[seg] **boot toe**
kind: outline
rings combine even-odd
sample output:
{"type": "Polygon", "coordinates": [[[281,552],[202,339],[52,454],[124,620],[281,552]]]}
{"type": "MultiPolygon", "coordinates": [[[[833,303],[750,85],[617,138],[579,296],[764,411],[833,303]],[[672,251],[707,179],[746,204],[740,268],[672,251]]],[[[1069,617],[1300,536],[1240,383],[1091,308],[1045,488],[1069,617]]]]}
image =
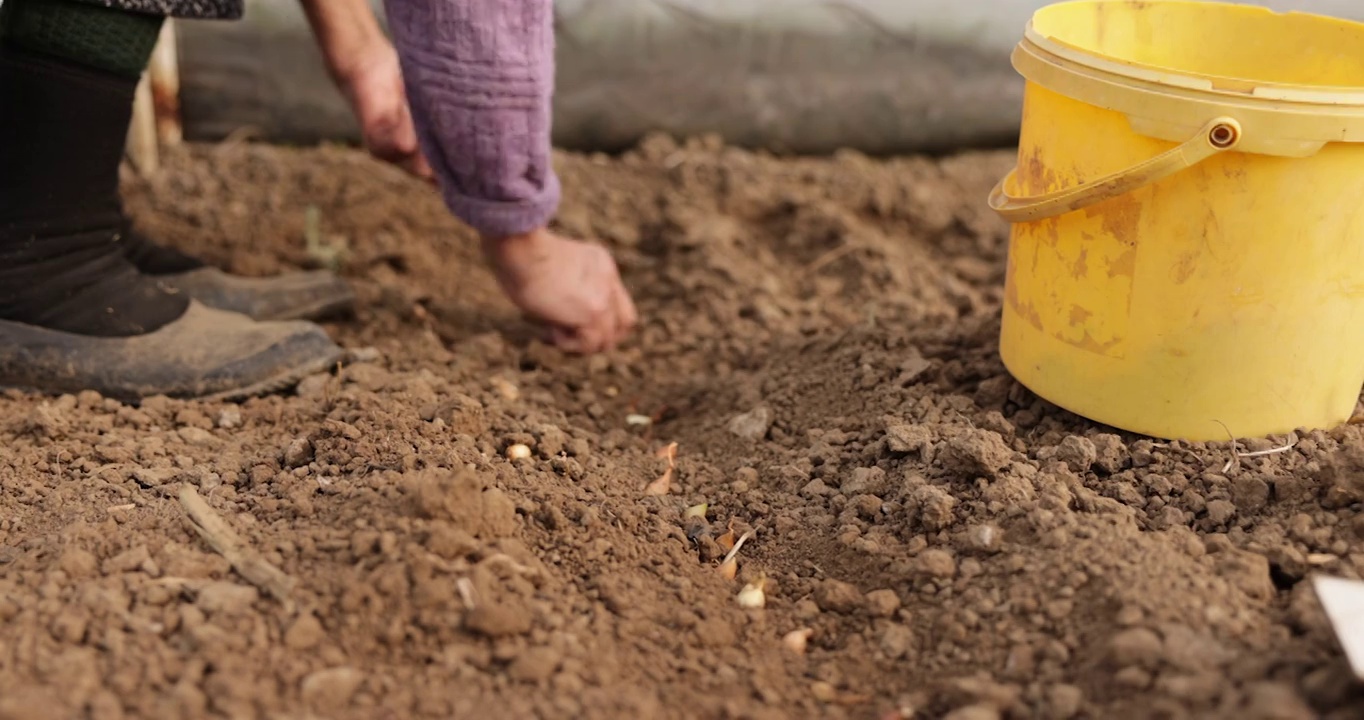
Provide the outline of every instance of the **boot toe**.
{"type": "Polygon", "coordinates": [[[344,357],[344,351],[330,340],[321,328],[309,322],[257,322],[243,315],[212,309],[192,301],[184,316],[152,333],[131,337],[91,337],[58,332],[17,323],[0,321],[0,385],[56,393],[95,390],[106,396],[130,402],[156,395],[183,398],[238,399],[287,389],[306,376],[332,368],[344,357]]]}
{"type": "Polygon", "coordinates": [[[254,278],[233,276],[214,268],[201,268],[192,271],[158,277],[162,284],[179,291],[209,307],[245,315],[257,320],[316,320],[337,316],[352,309],[355,301],[354,292],[345,281],[328,271],[299,272],[270,277],[254,278]]]}

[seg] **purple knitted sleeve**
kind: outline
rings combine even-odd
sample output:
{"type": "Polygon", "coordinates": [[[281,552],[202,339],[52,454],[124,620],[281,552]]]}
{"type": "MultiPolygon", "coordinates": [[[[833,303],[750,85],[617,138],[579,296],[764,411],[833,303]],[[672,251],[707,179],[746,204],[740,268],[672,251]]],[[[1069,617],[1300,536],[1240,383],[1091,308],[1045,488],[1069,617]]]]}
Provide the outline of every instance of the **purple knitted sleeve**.
{"type": "Polygon", "coordinates": [[[449,210],[487,238],[525,233],[544,226],[556,212],[561,190],[551,164],[551,101],[554,77],[552,0],[386,0],[388,23],[399,55],[420,144],[438,177],[449,210]]]}

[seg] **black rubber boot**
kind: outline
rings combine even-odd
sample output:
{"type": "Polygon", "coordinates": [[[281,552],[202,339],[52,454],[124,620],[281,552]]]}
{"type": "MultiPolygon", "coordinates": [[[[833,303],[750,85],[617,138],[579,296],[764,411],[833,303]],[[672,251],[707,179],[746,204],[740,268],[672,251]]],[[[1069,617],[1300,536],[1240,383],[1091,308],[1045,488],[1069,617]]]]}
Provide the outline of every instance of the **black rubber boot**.
{"type": "Polygon", "coordinates": [[[308,323],[257,323],[242,315],[205,309],[171,285],[137,271],[119,246],[123,225],[117,195],[117,173],[128,126],[135,80],[0,43],[0,385],[51,392],[72,392],[87,389],[129,400],[151,395],[235,397],[274,390],[337,362],[344,353],[317,327],[308,323]]]}
{"type": "Polygon", "coordinates": [[[174,289],[210,307],[244,314],[259,320],[329,319],[349,313],[354,309],[355,295],[349,285],[334,274],[326,271],[296,272],[267,277],[245,277],[229,275],[173,248],[155,243],[126,222],[120,241],[125,257],[143,273],[161,281],[163,285],[174,289]]]}

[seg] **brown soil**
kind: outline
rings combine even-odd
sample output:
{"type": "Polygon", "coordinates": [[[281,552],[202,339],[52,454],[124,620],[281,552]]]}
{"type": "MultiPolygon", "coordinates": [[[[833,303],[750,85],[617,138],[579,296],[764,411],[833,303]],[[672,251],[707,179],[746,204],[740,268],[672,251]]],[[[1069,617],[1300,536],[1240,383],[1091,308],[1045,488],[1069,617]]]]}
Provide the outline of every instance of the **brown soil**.
{"type": "Polygon", "coordinates": [[[729,718],[1359,718],[1364,705],[1304,578],[1316,569],[1357,578],[1364,569],[1364,438],[1360,426],[1302,434],[1292,452],[1233,461],[1231,446],[1157,443],[1112,432],[1048,406],[1011,381],[995,354],[1006,230],[980,200],[1012,160],[1005,154],[876,162],[848,153],[831,159],[779,160],[714,145],[653,139],[623,158],[563,156],[563,230],[612,243],[646,320],[630,346],[611,357],[569,358],[536,342],[479,264],[470,235],[445,215],[435,192],[351,151],[225,146],[177,154],[156,182],[128,186],[131,208],[151,232],[247,275],[307,264],[305,208],[319,207],[324,238],[349,244],[345,270],[363,297],[359,318],[330,327],[348,347],[376,347],[380,359],[305,381],[296,394],[231,405],[154,400],[133,408],[94,395],[48,398],[9,393],[0,402],[0,718],[448,718],[452,717],[729,718]],[[245,540],[297,582],[285,603],[257,590],[193,532],[176,497],[191,484],[245,540]],[[739,578],[727,581],[715,567],[730,524],[757,532],[739,551],[739,578]],[[645,494],[667,467],[658,450],[679,443],[670,494],[645,494]],[[766,609],[740,608],[739,589],[765,577],[766,609]],[[811,631],[803,656],[782,641],[801,628],[811,631]],[[533,448],[530,459],[505,459],[514,442],[533,448]],[[683,514],[707,502],[709,523],[683,514]]]}

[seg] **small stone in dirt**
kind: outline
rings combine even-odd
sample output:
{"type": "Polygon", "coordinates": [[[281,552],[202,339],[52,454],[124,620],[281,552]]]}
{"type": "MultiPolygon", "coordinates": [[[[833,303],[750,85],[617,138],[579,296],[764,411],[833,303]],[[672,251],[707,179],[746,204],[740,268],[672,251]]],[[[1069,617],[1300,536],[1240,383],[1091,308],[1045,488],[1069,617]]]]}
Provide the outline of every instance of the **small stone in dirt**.
{"type": "Polygon", "coordinates": [[[203,429],[196,427],[188,426],[177,429],[177,433],[181,439],[187,444],[198,447],[211,447],[218,444],[219,440],[209,432],[203,429]]]}
{"type": "Polygon", "coordinates": [[[901,601],[899,597],[894,591],[887,589],[879,589],[866,594],[866,602],[869,613],[874,617],[886,618],[891,616],[901,607],[901,601]]]}
{"type": "Polygon", "coordinates": [[[311,613],[304,613],[297,618],[284,633],[283,638],[284,645],[291,650],[309,650],[319,645],[326,635],[323,627],[318,619],[311,613]]]}
{"type": "Polygon", "coordinates": [[[998,708],[988,704],[980,703],[957,709],[944,716],[943,720],[1001,720],[1002,714],[998,708]]]}
{"type": "Polygon", "coordinates": [[[1096,452],[1094,465],[1109,475],[1115,474],[1123,470],[1127,449],[1119,436],[1106,433],[1096,435],[1092,440],[1096,452]]]}
{"type": "Polygon", "coordinates": [[[967,429],[949,438],[940,445],[937,459],[944,469],[959,475],[970,477],[996,477],[1012,463],[1013,452],[998,432],[975,429],[967,429]]]}
{"type": "Polygon", "coordinates": [[[551,648],[545,647],[535,647],[520,653],[514,661],[508,666],[508,676],[519,682],[537,684],[549,679],[558,668],[562,661],[561,654],[551,648]]]}
{"type": "Polygon", "coordinates": [[[469,611],[464,617],[464,627],[471,632],[493,638],[519,635],[529,632],[532,626],[532,620],[527,612],[500,605],[481,605],[469,611]]]}
{"type": "Polygon", "coordinates": [[[758,441],[765,438],[772,424],[772,413],[767,407],[759,407],[749,412],[739,415],[730,420],[727,427],[732,434],[749,441],[758,441]]]}
{"type": "Polygon", "coordinates": [[[364,680],[364,676],[359,670],[349,667],[337,667],[311,673],[303,679],[300,688],[303,701],[316,712],[334,712],[348,705],[364,680]]]}
{"type": "Polygon", "coordinates": [[[1319,717],[1300,695],[1295,688],[1288,684],[1275,682],[1262,682],[1251,686],[1247,689],[1245,706],[1248,713],[1242,716],[1252,720],[1308,720],[1319,717]]]}
{"type": "Polygon", "coordinates": [[[1348,447],[1343,450],[1330,455],[1322,461],[1322,468],[1318,474],[1318,481],[1327,488],[1325,502],[1329,510],[1347,506],[1364,500],[1364,448],[1348,447]]]}
{"type": "Polygon", "coordinates": [[[1053,459],[1065,463],[1073,472],[1084,473],[1090,470],[1098,460],[1098,451],[1094,442],[1084,437],[1072,435],[1067,437],[1056,447],[1053,459]]]}
{"type": "Polygon", "coordinates": [[[887,447],[891,452],[900,453],[906,453],[917,452],[932,443],[933,439],[932,431],[925,425],[913,425],[888,419],[885,432],[887,447]]]}
{"type": "Polygon", "coordinates": [[[196,603],[200,609],[209,614],[239,615],[247,612],[259,597],[258,591],[253,587],[225,581],[217,581],[204,586],[199,592],[196,603]]]}
{"type": "Polygon", "coordinates": [[[143,487],[158,487],[172,481],[181,472],[174,468],[136,468],[131,473],[134,480],[143,487]]]}
{"type": "Polygon", "coordinates": [[[879,640],[880,647],[889,660],[897,660],[908,655],[914,645],[914,634],[910,628],[902,624],[894,623],[887,626],[883,631],[879,640]]]}
{"type": "Polygon", "coordinates": [[[1270,494],[1270,486],[1265,480],[1255,476],[1242,476],[1233,481],[1231,492],[1232,498],[1240,512],[1247,513],[1257,511],[1262,509],[1267,505],[1270,494]]]}
{"type": "Polygon", "coordinates": [[[1306,576],[1308,569],[1308,564],[1306,556],[1296,548],[1290,545],[1280,545],[1271,548],[1267,551],[1266,556],[1270,563],[1272,572],[1276,572],[1283,578],[1291,582],[1298,582],[1306,576]]]}
{"type": "Polygon", "coordinates": [[[801,489],[800,494],[804,497],[813,499],[823,497],[829,495],[832,491],[822,479],[816,478],[808,483],[801,489]]]}
{"type": "Polygon", "coordinates": [[[300,467],[311,462],[314,456],[314,447],[309,439],[301,437],[291,441],[284,451],[284,460],[287,467],[294,468],[300,467]]]}
{"type": "Polygon", "coordinates": [[[453,393],[448,399],[432,408],[426,408],[421,411],[422,419],[429,421],[439,418],[444,421],[452,433],[477,437],[488,432],[488,426],[483,406],[477,399],[458,393],[453,393]]]}
{"type": "Polygon", "coordinates": [[[955,521],[956,498],[940,487],[933,485],[923,485],[913,490],[909,499],[909,506],[917,511],[917,519],[925,529],[936,532],[951,526],[955,521]]]}
{"type": "Polygon", "coordinates": [[[103,563],[102,572],[107,575],[126,572],[131,572],[142,567],[151,561],[150,553],[146,545],[138,545],[108,559],[103,563]]]}
{"type": "Polygon", "coordinates": [[[239,407],[232,405],[221,410],[218,415],[216,422],[217,427],[224,429],[234,429],[242,426],[242,417],[239,407]]]}
{"type": "Polygon", "coordinates": [[[972,550],[983,553],[996,553],[1001,549],[1003,532],[998,527],[988,524],[972,525],[966,532],[966,544],[972,550]]]}
{"type": "Polygon", "coordinates": [[[950,552],[939,549],[930,549],[922,552],[915,560],[915,568],[920,574],[934,578],[953,578],[957,572],[957,562],[950,552]]]}
{"type": "Polygon", "coordinates": [[[1214,528],[1220,528],[1225,527],[1228,523],[1236,514],[1236,506],[1228,500],[1214,500],[1207,503],[1206,508],[1207,518],[1214,528]]]}
{"type": "Polygon", "coordinates": [[[1113,677],[1113,682],[1120,687],[1135,690],[1147,690],[1152,684],[1152,674],[1139,666],[1128,666],[1116,672],[1113,677]]]}
{"type": "Polygon", "coordinates": [[[388,388],[393,382],[393,375],[380,366],[373,364],[357,364],[345,367],[341,374],[343,382],[352,383],[369,392],[379,392],[388,388]]]}
{"type": "Polygon", "coordinates": [[[565,452],[568,439],[567,434],[557,426],[546,424],[536,429],[536,449],[543,458],[552,458],[560,455],[565,452]]]}
{"type": "Polygon", "coordinates": [[[1064,684],[1058,684],[1048,688],[1046,692],[1046,703],[1044,717],[1048,720],[1070,720],[1078,715],[1083,707],[1083,691],[1074,685],[1064,684]]]}
{"type": "Polygon", "coordinates": [[[855,587],[848,583],[837,580],[828,579],[819,584],[814,593],[814,600],[822,611],[846,614],[851,613],[862,607],[864,599],[862,593],[855,587]]]}
{"type": "Polygon", "coordinates": [[[1230,549],[1217,554],[1217,574],[1252,598],[1260,600],[1268,600],[1276,594],[1271,576],[1269,560],[1262,555],[1242,550],[1230,549]]]}
{"type": "Polygon", "coordinates": [[[1159,662],[1163,652],[1163,645],[1159,636],[1154,632],[1145,628],[1131,628],[1118,633],[1109,640],[1109,656],[1115,667],[1127,667],[1132,666],[1153,667],[1159,662]]]}

